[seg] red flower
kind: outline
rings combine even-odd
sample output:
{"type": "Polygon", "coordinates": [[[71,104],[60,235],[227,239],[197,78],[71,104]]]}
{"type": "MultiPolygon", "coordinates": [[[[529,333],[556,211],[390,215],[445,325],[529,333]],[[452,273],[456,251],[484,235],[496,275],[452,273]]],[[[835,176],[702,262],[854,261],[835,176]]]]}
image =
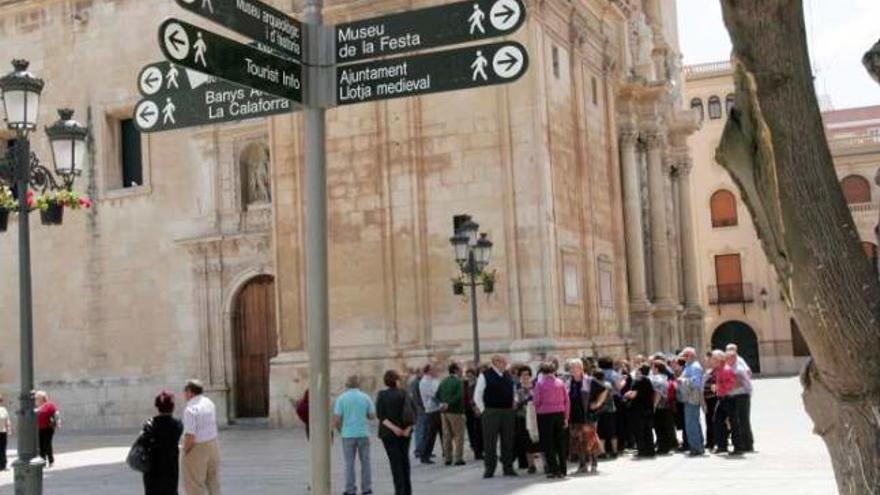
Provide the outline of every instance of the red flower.
{"type": "Polygon", "coordinates": [[[89,197],[83,196],[79,198],[79,205],[84,208],[91,208],[92,205],[92,201],[88,198],[89,197]]]}

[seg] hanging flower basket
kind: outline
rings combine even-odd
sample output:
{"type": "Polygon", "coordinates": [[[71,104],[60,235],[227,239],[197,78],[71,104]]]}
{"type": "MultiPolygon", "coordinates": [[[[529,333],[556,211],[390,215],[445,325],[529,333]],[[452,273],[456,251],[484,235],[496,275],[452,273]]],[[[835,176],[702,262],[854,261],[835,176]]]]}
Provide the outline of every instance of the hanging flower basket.
{"type": "Polygon", "coordinates": [[[0,232],[5,232],[7,231],[9,215],[10,214],[9,210],[4,209],[0,209],[0,232]]]}
{"type": "Polygon", "coordinates": [[[453,294],[456,295],[463,295],[464,293],[464,286],[463,282],[459,281],[453,281],[453,294]]]}
{"type": "Polygon", "coordinates": [[[486,271],[481,274],[481,281],[485,293],[490,294],[494,293],[494,289],[497,278],[497,273],[496,269],[491,271],[486,271]]]}
{"type": "Polygon", "coordinates": [[[52,203],[40,210],[41,221],[43,225],[62,225],[64,208],[61,204],[52,203]]]}

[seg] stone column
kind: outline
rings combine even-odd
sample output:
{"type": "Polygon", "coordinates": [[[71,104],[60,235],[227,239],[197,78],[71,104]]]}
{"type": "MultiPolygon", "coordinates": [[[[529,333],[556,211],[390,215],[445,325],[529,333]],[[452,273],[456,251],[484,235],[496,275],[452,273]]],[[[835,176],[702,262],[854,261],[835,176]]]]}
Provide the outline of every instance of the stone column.
{"type": "Polygon", "coordinates": [[[667,165],[663,158],[663,150],[665,146],[665,133],[655,128],[646,132],[648,179],[651,223],[652,268],[654,287],[654,320],[653,337],[648,343],[647,352],[664,351],[672,351],[674,337],[677,333],[677,313],[678,305],[673,295],[671,273],[670,246],[668,236],[666,183],[667,165]]]}
{"type": "Polygon", "coordinates": [[[638,133],[633,125],[623,125],[619,130],[623,190],[623,201],[626,253],[630,308],[631,333],[643,352],[650,338],[651,320],[651,307],[647,298],[643,236],[642,214],[636,144],[638,133]]]}
{"type": "Polygon", "coordinates": [[[703,310],[701,306],[699,287],[698,258],[695,246],[695,233],[692,214],[690,174],[692,167],[692,159],[685,154],[679,157],[676,164],[680,207],[679,214],[679,227],[681,247],[681,262],[683,274],[685,309],[683,316],[685,327],[685,345],[693,346],[699,350],[703,349],[703,310]]]}
{"type": "Polygon", "coordinates": [[[665,138],[663,134],[654,130],[646,135],[647,150],[648,184],[651,220],[651,244],[654,261],[652,268],[653,272],[655,304],[666,305],[675,305],[675,300],[672,293],[672,285],[670,259],[670,248],[668,239],[667,208],[665,180],[665,165],[662,154],[665,138]]]}

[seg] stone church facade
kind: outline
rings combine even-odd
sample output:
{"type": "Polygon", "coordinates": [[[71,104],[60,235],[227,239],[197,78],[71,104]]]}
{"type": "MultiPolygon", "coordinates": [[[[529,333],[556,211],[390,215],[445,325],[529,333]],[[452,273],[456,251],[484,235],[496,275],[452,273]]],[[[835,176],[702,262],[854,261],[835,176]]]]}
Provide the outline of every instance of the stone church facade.
{"type": "MultiPolygon", "coordinates": [[[[494,295],[479,295],[482,352],[504,352],[521,361],[586,354],[626,355],[701,343],[703,315],[697,288],[688,180],[691,161],[685,140],[698,124],[683,104],[674,0],[527,0],[527,24],[511,38],[528,47],[532,68],[513,85],[350,106],[328,111],[328,174],[332,390],[339,390],[344,375],[357,370],[375,387],[383,369],[416,366],[430,359],[469,359],[472,344],[469,305],[452,292],[450,278],[457,273],[450,242],[454,214],[472,214],[495,244],[491,266],[499,272],[494,295]]],[[[160,60],[155,31],[162,19],[172,15],[221,31],[184,13],[170,0],[0,0],[0,59],[28,58],[33,71],[48,82],[42,99],[41,122],[48,123],[56,106],[71,106],[92,130],[86,175],[77,185],[96,200],[92,211],[67,213],[63,227],[33,226],[37,382],[60,402],[68,426],[81,429],[135,426],[150,412],[152,396],[162,388],[177,390],[188,376],[202,377],[225,422],[267,416],[275,426],[293,423],[292,401],[300,396],[308,381],[304,297],[304,222],[301,114],[140,136],[132,132],[130,117],[138,96],[135,77],[142,66],[160,60]]],[[[0,283],[0,392],[13,397],[18,386],[17,277],[13,270],[0,283]]],[[[377,0],[366,2],[328,1],[327,21],[333,24],[442,2],[377,0]]],[[[16,227],[0,236],[0,266],[16,267],[16,227]]],[[[39,156],[49,158],[45,137],[33,136],[39,156]]],[[[301,2],[270,2],[297,15],[301,2]]]]}

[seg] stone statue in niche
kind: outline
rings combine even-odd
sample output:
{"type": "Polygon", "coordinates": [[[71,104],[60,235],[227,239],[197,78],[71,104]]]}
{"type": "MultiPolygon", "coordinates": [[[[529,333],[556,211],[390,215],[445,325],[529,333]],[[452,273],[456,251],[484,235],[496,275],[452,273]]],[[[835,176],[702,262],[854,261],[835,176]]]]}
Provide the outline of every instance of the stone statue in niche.
{"type": "Polygon", "coordinates": [[[263,204],[271,202],[270,152],[268,146],[263,142],[254,142],[246,146],[241,152],[239,160],[242,174],[242,181],[245,204],[263,204]]]}
{"type": "Polygon", "coordinates": [[[652,55],[654,49],[653,38],[653,32],[647,21],[646,15],[642,12],[637,12],[630,21],[630,46],[633,68],[635,74],[648,80],[653,80],[655,75],[654,73],[652,55]]]}

